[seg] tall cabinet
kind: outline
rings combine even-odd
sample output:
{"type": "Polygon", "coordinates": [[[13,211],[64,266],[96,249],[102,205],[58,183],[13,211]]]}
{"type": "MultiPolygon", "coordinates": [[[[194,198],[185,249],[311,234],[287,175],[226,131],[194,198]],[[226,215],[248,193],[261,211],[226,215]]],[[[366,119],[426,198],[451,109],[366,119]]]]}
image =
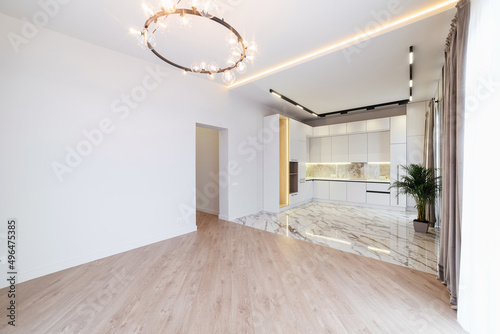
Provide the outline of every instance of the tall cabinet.
{"type": "MultiPolygon", "coordinates": [[[[391,117],[390,145],[391,149],[390,157],[391,165],[390,177],[391,179],[391,184],[402,179],[400,178],[405,175],[405,173],[401,166],[406,165],[406,115],[399,116],[391,117]]],[[[401,194],[397,196],[397,189],[393,188],[391,190],[391,206],[406,208],[406,195],[401,194]]]]}
{"type": "MultiPolygon", "coordinates": [[[[263,156],[264,164],[264,210],[273,213],[278,213],[281,209],[299,205],[312,199],[311,182],[306,182],[307,142],[307,133],[312,130],[309,126],[289,118],[277,114],[265,117],[264,116],[263,129],[267,134],[274,134],[265,140],[263,156]]],[[[318,150],[321,151],[321,145],[318,150]]]]}

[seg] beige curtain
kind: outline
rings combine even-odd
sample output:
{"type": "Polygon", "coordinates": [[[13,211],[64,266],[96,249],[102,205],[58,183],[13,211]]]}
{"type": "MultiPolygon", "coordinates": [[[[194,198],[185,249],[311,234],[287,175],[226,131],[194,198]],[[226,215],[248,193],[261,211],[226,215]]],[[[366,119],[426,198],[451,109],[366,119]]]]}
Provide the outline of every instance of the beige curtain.
{"type": "Polygon", "coordinates": [[[457,3],[457,13],[452,23],[451,30],[446,42],[444,76],[445,84],[442,126],[442,180],[443,184],[442,199],[442,213],[439,262],[439,278],[447,287],[450,293],[450,301],[454,306],[457,304],[460,267],[461,234],[462,201],[463,179],[464,117],[465,107],[465,59],[470,5],[468,0],[462,0],[457,3]]]}
{"type": "MultiPolygon", "coordinates": [[[[429,109],[426,114],[425,125],[424,150],[424,155],[423,160],[425,168],[435,168],[434,149],[435,143],[434,138],[435,124],[434,126],[435,110],[434,106],[435,104],[434,99],[429,102],[429,109]]],[[[426,206],[426,214],[425,219],[430,222],[434,224],[436,221],[435,204],[429,204],[429,202],[426,206]]]]}

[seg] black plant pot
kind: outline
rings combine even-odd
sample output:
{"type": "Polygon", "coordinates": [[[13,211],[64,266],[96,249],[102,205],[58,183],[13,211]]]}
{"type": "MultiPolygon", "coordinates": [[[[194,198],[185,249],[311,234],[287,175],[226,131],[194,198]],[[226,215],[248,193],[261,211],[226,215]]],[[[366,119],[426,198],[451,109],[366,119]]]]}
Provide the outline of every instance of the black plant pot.
{"type": "Polygon", "coordinates": [[[428,232],[429,222],[425,221],[420,221],[416,219],[414,221],[413,219],[414,230],[415,232],[422,233],[426,233],[428,232]]]}

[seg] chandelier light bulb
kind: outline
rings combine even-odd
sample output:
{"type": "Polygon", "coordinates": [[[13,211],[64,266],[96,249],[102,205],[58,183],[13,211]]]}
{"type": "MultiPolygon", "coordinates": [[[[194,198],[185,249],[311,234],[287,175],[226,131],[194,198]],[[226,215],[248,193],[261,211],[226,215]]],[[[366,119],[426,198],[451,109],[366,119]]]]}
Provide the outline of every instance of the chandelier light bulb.
{"type": "Polygon", "coordinates": [[[222,79],[224,83],[229,85],[235,82],[235,77],[234,73],[230,70],[227,70],[223,72],[222,79]]]}
{"type": "Polygon", "coordinates": [[[201,68],[198,64],[194,64],[191,66],[191,70],[196,73],[197,73],[201,72],[201,68]]]}
{"type": "Polygon", "coordinates": [[[191,3],[191,7],[197,10],[200,8],[200,4],[199,0],[192,0],[191,3]]]}
{"type": "Polygon", "coordinates": [[[213,18],[214,14],[217,9],[217,7],[214,1],[212,0],[202,0],[200,2],[198,10],[201,16],[208,18],[213,18]]]}
{"type": "Polygon", "coordinates": [[[207,64],[205,62],[201,62],[200,67],[201,70],[203,71],[207,69],[207,64]]]}
{"type": "Polygon", "coordinates": [[[142,7],[144,12],[147,17],[153,16],[155,13],[154,9],[148,4],[146,3],[142,3],[142,7]]]}
{"type": "Polygon", "coordinates": [[[176,4],[175,0],[161,0],[162,5],[162,9],[168,13],[172,13],[176,11],[176,4]]]}
{"type": "Polygon", "coordinates": [[[219,68],[218,64],[215,62],[211,62],[208,66],[208,70],[212,73],[214,73],[218,72],[219,68]]]}
{"type": "Polygon", "coordinates": [[[237,72],[241,74],[245,73],[247,68],[247,65],[245,63],[241,62],[239,62],[236,68],[237,72]]]}
{"type": "Polygon", "coordinates": [[[232,46],[238,43],[238,40],[235,34],[231,32],[227,35],[226,39],[226,43],[232,46]]]}
{"type": "Polygon", "coordinates": [[[192,25],[191,21],[185,14],[181,14],[183,15],[180,15],[178,19],[179,19],[180,26],[186,29],[189,29],[192,25]]]}
{"type": "Polygon", "coordinates": [[[215,73],[210,73],[209,72],[208,77],[210,80],[214,80],[215,78],[215,73]]]}
{"type": "Polygon", "coordinates": [[[245,43],[246,48],[248,52],[255,53],[257,52],[257,45],[255,41],[250,41],[252,42],[245,43]]]}
{"type": "Polygon", "coordinates": [[[147,42],[149,34],[148,30],[147,29],[143,29],[142,32],[141,31],[137,37],[137,40],[140,47],[145,49],[146,47],[147,49],[147,42]]]}
{"type": "Polygon", "coordinates": [[[187,76],[188,72],[187,70],[183,70],[182,72],[182,76],[185,77],[187,76]]]}
{"type": "Polygon", "coordinates": [[[152,35],[150,35],[147,40],[147,45],[149,49],[153,49],[156,48],[156,38],[152,35]]]}
{"type": "Polygon", "coordinates": [[[229,66],[231,66],[231,67],[236,65],[236,61],[235,61],[231,58],[230,58],[226,60],[226,64],[229,66]]]}

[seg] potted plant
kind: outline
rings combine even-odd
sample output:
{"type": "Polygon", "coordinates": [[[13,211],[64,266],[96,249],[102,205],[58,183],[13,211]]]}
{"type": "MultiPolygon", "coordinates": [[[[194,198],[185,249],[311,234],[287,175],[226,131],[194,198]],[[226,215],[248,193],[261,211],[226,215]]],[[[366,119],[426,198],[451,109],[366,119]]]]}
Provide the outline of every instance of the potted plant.
{"type": "Polygon", "coordinates": [[[412,164],[401,167],[406,171],[406,175],[402,176],[400,180],[393,182],[390,188],[397,188],[397,195],[401,194],[410,195],[415,199],[418,215],[417,219],[413,221],[415,232],[427,233],[429,222],[425,220],[426,212],[426,205],[434,203],[435,200],[441,190],[441,181],[439,176],[436,176],[436,168],[427,168],[420,164],[412,164]]]}

